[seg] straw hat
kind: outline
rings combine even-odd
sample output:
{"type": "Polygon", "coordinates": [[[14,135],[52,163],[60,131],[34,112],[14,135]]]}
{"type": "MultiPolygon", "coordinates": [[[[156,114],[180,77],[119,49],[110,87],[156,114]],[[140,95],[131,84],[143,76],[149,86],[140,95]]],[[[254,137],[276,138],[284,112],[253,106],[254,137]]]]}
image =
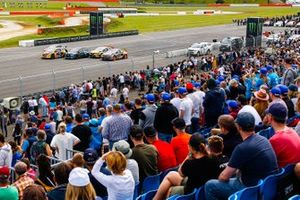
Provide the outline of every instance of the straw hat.
{"type": "Polygon", "coordinates": [[[267,90],[261,89],[258,91],[254,92],[254,97],[255,95],[256,99],[258,99],[262,101],[268,101],[269,99],[269,97],[266,91],[267,90]]]}

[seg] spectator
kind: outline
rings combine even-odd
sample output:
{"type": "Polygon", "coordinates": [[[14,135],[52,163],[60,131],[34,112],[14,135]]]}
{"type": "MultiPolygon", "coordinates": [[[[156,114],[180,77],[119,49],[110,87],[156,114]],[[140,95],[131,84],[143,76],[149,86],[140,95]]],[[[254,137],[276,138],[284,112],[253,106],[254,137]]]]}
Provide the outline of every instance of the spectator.
{"type": "Polygon", "coordinates": [[[241,108],[238,113],[238,114],[244,112],[248,112],[252,114],[254,116],[255,120],[255,124],[256,126],[260,124],[262,121],[262,120],[259,114],[256,110],[252,105],[248,105],[246,97],[244,95],[240,95],[237,99],[238,102],[241,107],[241,108]]]}
{"type": "Polygon", "coordinates": [[[23,158],[21,159],[20,160],[20,161],[25,163],[27,167],[27,174],[31,179],[35,181],[36,179],[36,177],[37,173],[35,169],[31,168],[30,162],[28,158],[23,158]]]}
{"type": "MultiPolygon", "coordinates": [[[[266,113],[264,113],[267,108],[269,103],[268,104],[269,97],[267,93],[264,89],[260,89],[259,91],[254,92],[255,102],[254,106],[253,106],[260,116],[262,118],[264,118],[265,114],[266,113]]],[[[253,102],[253,97],[252,100],[253,102]]]]}
{"type": "Polygon", "coordinates": [[[154,94],[150,93],[151,94],[147,94],[146,97],[147,103],[148,103],[146,107],[141,113],[139,121],[139,125],[143,128],[154,125],[155,114],[157,109],[157,106],[155,104],[155,98],[154,94]]]}
{"type": "Polygon", "coordinates": [[[27,165],[23,162],[19,161],[15,166],[15,172],[17,176],[17,177],[16,181],[11,185],[15,186],[18,190],[19,196],[19,200],[23,200],[23,193],[26,187],[34,184],[34,180],[30,178],[27,174],[27,165]]]}
{"type": "Polygon", "coordinates": [[[30,156],[32,163],[36,163],[36,160],[38,156],[42,154],[46,155],[50,157],[52,156],[52,150],[50,148],[49,144],[47,144],[45,140],[46,140],[46,135],[45,131],[41,130],[40,129],[37,133],[37,135],[38,141],[33,143],[33,144],[30,151],[31,157],[30,156]]]}
{"type": "Polygon", "coordinates": [[[124,155],[120,152],[116,151],[112,151],[105,154],[97,161],[92,170],[92,175],[101,183],[107,188],[108,194],[108,199],[113,199],[120,200],[118,199],[127,200],[132,200],[133,198],[134,190],[135,186],[133,177],[130,171],[126,167],[126,159],[124,155]],[[112,175],[108,176],[99,171],[104,163],[104,161],[107,165],[108,169],[112,171],[112,175]]]}
{"type": "Polygon", "coordinates": [[[106,138],[109,142],[109,146],[111,150],[113,145],[116,141],[122,140],[127,140],[128,138],[130,127],[132,124],[132,122],[129,116],[121,112],[121,105],[117,104],[113,106],[113,113],[103,126],[102,134],[103,138],[106,138]]]}
{"type": "Polygon", "coordinates": [[[79,167],[83,168],[85,163],[82,153],[75,153],[71,160],[70,159],[70,163],[72,167],[73,168],[79,167]]]}
{"type": "Polygon", "coordinates": [[[18,200],[19,194],[18,196],[18,191],[16,187],[12,186],[9,185],[9,181],[10,171],[8,167],[7,166],[3,166],[1,167],[0,168],[0,199],[3,200],[18,200]]]}
{"type": "Polygon", "coordinates": [[[141,127],[137,125],[133,125],[130,130],[130,137],[134,145],[134,147],[132,150],[132,154],[131,159],[135,159],[138,164],[139,168],[139,172],[140,182],[144,182],[143,181],[146,177],[155,175],[158,173],[157,164],[158,153],[155,147],[152,145],[145,144],[143,140],[143,131],[141,127]]]}
{"type": "Polygon", "coordinates": [[[42,186],[33,184],[34,185],[31,185],[25,188],[23,195],[23,200],[48,200],[46,193],[43,187],[42,186]]]}
{"type": "Polygon", "coordinates": [[[239,106],[237,101],[233,100],[229,100],[225,103],[227,103],[229,114],[230,115],[235,119],[236,118],[239,111],[239,106]]]}
{"type": "Polygon", "coordinates": [[[285,66],[286,70],[285,70],[283,75],[282,84],[288,86],[293,83],[293,81],[297,78],[297,74],[292,67],[292,59],[288,57],[284,60],[285,62],[285,66]]]}
{"type": "Polygon", "coordinates": [[[96,150],[96,151],[100,151],[102,147],[103,137],[102,139],[102,134],[99,132],[98,127],[98,120],[95,118],[94,118],[90,120],[89,125],[90,128],[92,133],[91,141],[89,145],[89,148],[92,148],[96,150]]]}
{"type": "Polygon", "coordinates": [[[217,123],[218,117],[222,114],[222,110],[225,102],[225,95],[220,88],[218,88],[215,80],[213,79],[209,79],[207,82],[207,86],[209,90],[206,92],[203,104],[205,116],[206,124],[206,126],[211,127],[216,125],[217,123]]]}
{"type": "Polygon", "coordinates": [[[65,199],[84,200],[96,200],[96,193],[90,181],[88,174],[88,170],[78,167],[73,169],[70,173],[69,178],[68,177],[69,182],[67,186],[65,197],[65,199]]]}
{"type": "Polygon", "coordinates": [[[55,135],[51,130],[51,126],[48,122],[45,126],[46,139],[46,143],[50,145],[52,140],[55,135]]]}
{"type": "MultiPolygon", "coordinates": [[[[179,117],[185,120],[186,128],[187,132],[190,132],[191,126],[191,119],[194,112],[194,108],[193,101],[189,98],[187,96],[188,92],[186,88],[184,87],[180,87],[178,90],[179,95],[182,100],[180,104],[179,110],[179,117]]],[[[191,83],[190,85],[189,83],[190,87],[191,87],[192,87],[191,83]]],[[[188,88],[190,89],[192,88],[188,88]]]]}
{"type": "Polygon", "coordinates": [[[72,134],[64,132],[66,131],[66,127],[65,123],[61,123],[58,128],[58,132],[57,135],[54,136],[50,145],[51,147],[55,149],[55,155],[61,160],[67,160],[66,149],[73,150],[73,146],[74,146],[80,142],[80,141],[81,140],[72,134]]]}
{"type": "Polygon", "coordinates": [[[66,162],[60,162],[54,169],[54,179],[57,186],[53,189],[47,193],[48,200],[65,200],[66,186],[68,183],[68,181],[69,175],[72,169],[70,165],[66,162]]]}
{"type": "Polygon", "coordinates": [[[139,120],[141,116],[142,110],[143,112],[142,104],[142,100],[140,98],[136,98],[134,102],[135,102],[133,111],[131,112],[130,116],[133,121],[133,124],[137,125],[139,124],[139,120]]]}
{"type": "Polygon", "coordinates": [[[179,115],[178,111],[175,106],[173,106],[170,102],[171,97],[169,93],[162,93],[161,98],[161,106],[157,108],[157,110],[155,114],[154,124],[154,128],[156,129],[158,133],[158,137],[162,140],[170,143],[172,138],[175,133],[173,129],[172,123],[171,123],[173,119],[177,118],[179,115]]]}
{"type": "Polygon", "coordinates": [[[175,90],[175,97],[171,99],[170,103],[176,107],[179,114],[180,110],[180,105],[182,101],[182,100],[179,95],[179,91],[177,90],[175,90]]]}
{"type": "Polygon", "coordinates": [[[146,127],[144,130],[144,135],[147,142],[152,145],[157,149],[158,153],[158,161],[157,166],[159,171],[164,171],[166,170],[177,166],[176,158],[173,150],[172,146],[168,143],[159,139],[156,130],[153,128],[155,127],[146,127]]]}
{"type": "Polygon", "coordinates": [[[98,158],[99,157],[97,153],[94,149],[89,148],[84,151],[84,155],[83,157],[85,162],[85,166],[88,170],[89,171],[88,173],[91,183],[93,186],[96,192],[96,195],[102,197],[102,198],[107,196],[107,191],[106,187],[105,187],[99,182],[96,179],[92,174],[91,172],[98,158]]]}
{"type": "Polygon", "coordinates": [[[176,158],[176,164],[177,166],[181,164],[187,156],[189,151],[188,150],[188,143],[191,136],[185,132],[185,128],[186,128],[184,119],[179,118],[175,118],[172,122],[174,131],[176,132],[176,136],[171,140],[171,144],[173,148],[176,158]]]}
{"type": "Polygon", "coordinates": [[[54,180],[54,176],[51,170],[50,161],[50,160],[46,155],[42,154],[40,154],[37,158],[38,174],[38,176],[35,182],[40,185],[48,192],[54,188],[55,187],[54,180]]]}
{"type": "Polygon", "coordinates": [[[232,153],[237,145],[241,143],[242,141],[242,139],[236,127],[234,122],[234,118],[230,115],[221,115],[218,120],[218,126],[219,124],[221,134],[219,136],[223,139],[224,147],[223,154],[230,158],[232,153]]]}
{"type": "Polygon", "coordinates": [[[276,157],[271,145],[267,139],[254,133],[255,119],[250,113],[245,112],[238,114],[236,121],[237,128],[243,140],[243,142],[237,146],[233,152],[227,167],[225,168],[219,176],[218,180],[212,180],[208,181],[205,185],[205,192],[207,200],[226,199],[233,193],[246,187],[254,186],[258,183],[259,179],[263,179],[269,175],[273,174],[278,172],[278,167],[276,157]],[[238,169],[240,172],[240,176],[239,174],[234,178],[230,178],[235,174],[238,169]]]}
{"type": "Polygon", "coordinates": [[[71,116],[66,116],[65,120],[66,126],[66,132],[71,133],[73,128],[74,128],[73,120],[71,116]]]}
{"type": "Polygon", "coordinates": [[[279,88],[281,92],[281,97],[282,99],[285,103],[288,109],[288,118],[290,118],[294,116],[295,116],[295,111],[293,102],[291,100],[288,95],[288,90],[289,90],[287,86],[283,85],[279,85],[279,88]]]}
{"type": "Polygon", "coordinates": [[[268,106],[268,109],[272,104],[279,103],[280,103],[286,107],[287,107],[286,103],[281,99],[281,91],[279,87],[275,87],[271,89],[270,94],[271,102],[268,106]]]}
{"type": "Polygon", "coordinates": [[[80,114],[76,114],[75,118],[76,124],[76,125],[72,130],[72,134],[78,138],[79,138],[80,142],[81,143],[76,143],[74,146],[74,150],[80,151],[82,152],[89,147],[90,142],[92,134],[90,128],[87,126],[83,124],[83,122],[82,118],[80,114]]]}
{"type": "Polygon", "coordinates": [[[270,117],[270,121],[271,125],[275,131],[275,135],[273,135],[270,139],[270,143],[271,143],[277,157],[277,159],[279,167],[284,167],[289,164],[300,162],[300,154],[294,152],[300,152],[300,138],[298,134],[292,129],[287,127],[285,123],[288,113],[286,107],[279,103],[278,103],[271,105],[267,112],[270,117]]]}
{"type": "Polygon", "coordinates": [[[22,152],[20,146],[17,145],[14,141],[10,141],[9,143],[11,147],[13,156],[12,157],[12,165],[10,166],[14,167],[14,166],[18,160],[19,160],[23,157],[22,152]]]}
{"type": "Polygon", "coordinates": [[[206,142],[204,138],[199,134],[195,133],[190,137],[189,144],[189,154],[184,161],[177,172],[171,172],[165,177],[160,186],[154,198],[152,199],[157,200],[164,199],[167,195],[169,188],[171,195],[178,194],[187,194],[193,192],[194,188],[198,188],[204,184],[207,180],[218,177],[218,169],[219,167],[216,159],[213,159],[209,157],[205,147],[206,142]],[[186,183],[183,187],[182,185],[184,177],[188,178],[186,183]],[[180,186],[178,187],[171,187],[173,186],[180,186]]]}
{"type": "Polygon", "coordinates": [[[30,127],[31,128],[27,128],[25,133],[24,136],[23,141],[21,143],[21,147],[23,152],[28,159],[30,159],[31,153],[30,155],[30,150],[33,143],[37,141],[37,139],[34,135],[34,129],[30,127]]]}
{"type": "Polygon", "coordinates": [[[14,128],[13,130],[13,134],[14,140],[19,146],[21,142],[22,131],[22,128],[20,124],[18,123],[16,123],[14,128]]]}
{"type": "Polygon", "coordinates": [[[131,171],[132,174],[136,185],[139,183],[139,168],[138,164],[134,159],[130,159],[130,158],[132,155],[132,151],[130,148],[130,147],[129,143],[124,140],[117,141],[119,142],[114,143],[113,147],[113,151],[119,151],[122,153],[123,153],[126,158],[127,162],[127,169],[131,171]]]}
{"type": "Polygon", "coordinates": [[[2,166],[6,166],[11,167],[12,163],[13,153],[11,147],[9,143],[5,142],[5,138],[3,134],[0,133],[0,159],[1,157],[0,162],[0,167],[2,166]]]}

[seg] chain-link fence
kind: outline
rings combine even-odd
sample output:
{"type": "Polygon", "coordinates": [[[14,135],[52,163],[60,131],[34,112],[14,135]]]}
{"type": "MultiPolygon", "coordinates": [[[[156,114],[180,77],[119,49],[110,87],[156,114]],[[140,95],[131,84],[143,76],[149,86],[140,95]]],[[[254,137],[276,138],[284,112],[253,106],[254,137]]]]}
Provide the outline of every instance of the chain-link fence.
{"type": "Polygon", "coordinates": [[[163,53],[153,53],[153,55],[135,58],[130,58],[123,60],[113,62],[107,61],[99,61],[99,64],[61,70],[56,71],[52,70],[47,73],[30,75],[31,76],[25,76],[19,75],[16,71],[16,78],[9,79],[0,81],[0,100],[6,97],[15,96],[25,96],[42,92],[49,91],[53,91],[63,87],[68,86],[72,83],[80,83],[86,80],[95,80],[99,77],[103,77],[112,76],[113,74],[126,73],[124,72],[135,71],[145,69],[148,64],[151,69],[154,65],[156,67],[165,66],[177,62],[181,61],[187,57],[183,56],[166,58],[166,52],[163,53]]]}

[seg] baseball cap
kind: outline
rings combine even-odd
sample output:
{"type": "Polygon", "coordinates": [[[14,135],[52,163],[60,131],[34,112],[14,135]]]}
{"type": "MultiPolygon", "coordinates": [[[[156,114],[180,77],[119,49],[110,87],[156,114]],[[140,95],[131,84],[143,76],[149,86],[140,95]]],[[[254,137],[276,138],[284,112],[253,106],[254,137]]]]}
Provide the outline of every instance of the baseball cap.
{"type": "Polygon", "coordinates": [[[86,113],[82,115],[82,118],[86,120],[90,118],[88,114],[86,113]]]}
{"type": "Polygon", "coordinates": [[[132,155],[132,149],[131,151],[129,143],[124,140],[121,140],[113,144],[112,150],[115,151],[119,151],[124,154],[124,155],[126,158],[130,158],[132,155]]]}
{"type": "Polygon", "coordinates": [[[280,97],[281,93],[281,90],[277,87],[273,87],[270,92],[275,96],[278,97],[280,97]]]}
{"type": "Polygon", "coordinates": [[[70,184],[74,186],[80,187],[87,186],[90,182],[89,176],[88,173],[89,171],[86,169],[80,167],[76,167],[70,172],[69,179],[68,179],[70,184]]]}
{"type": "Polygon", "coordinates": [[[50,130],[51,129],[51,125],[47,123],[45,126],[45,130],[50,130]]]}
{"type": "Polygon", "coordinates": [[[146,137],[152,137],[156,136],[156,131],[154,127],[149,126],[149,127],[144,128],[144,133],[146,137]]]}
{"type": "Polygon", "coordinates": [[[289,93],[288,92],[288,87],[285,85],[279,85],[278,87],[280,90],[282,95],[289,93]]]}
{"type": "Polygon", "coordinates": [[[234,100],[230,100],[226,101],[227,105],[232,108],[234,109],[238,108],[238,102],[234,100]]]}
{"type": "Polygon", "coordinates": [[[181,118],[176,118],[171,121],[171,122],[174,127],[180,129],[184,129],[186,126],[185,121],[181,118]]]}
{"type": "Polygon", "coordinates": [[[186,84],[186,89],[189,90],[193,90],[194,88],[193,84],[189,82],[189,83],[186,84]]]}
{"type": "Polygon", "coordinates": [[[296,64],[292,64],[291,67],[295,69],[299,66],[296,64]]]}
{"type": "Polygon", "coordinates": [[[184,87],[179,87],[178,89],[178,93],[181,94],[186,94],[187,93],[187,89],[184,87]]]}
{"type": "Polygon", "coordinates": [[[165,92],[164,91],[161,95],[162,100],[165,101],[170,101],[171,97],[171,95],[169,93],[165,92]]]}
{"type": "Polygon", "coordinates": [[[267,65],[266,68],[268,71],[273,69],[274,68],[270,65],[267,65]]]}
{"type": "Polygon", "coordinates": [[[98,120],[94,118],[90,120],[89,123],[93,126],[98,126],[98,120]]]}
{"type": "Polygon", "coordinates": [[[268,71],[267,68],[264,67],[260,69],[260,74],[266,75],[268,71]]]}
{"type": "Polygon", "coordinates": [[[8,167],[7,166],[4,166],[0,167],[0,178],[4,179],[8,179],[9,175],[10,175],[10,171],[8,167]]]}
{"type": "Polygon", "coordinates": [[[93,149],[91,148],[89,148],[84,151],[84,155],[83,157],[86,163],[89,164],[93,164],[97,161],[98,157],[98,153],[93,149]]]}
{"type": "Polygon", "coordinates": [[[148,102],[154,102],[155,100],[155,98],[154,94],[150,93],[148,94],[146,94],[146,98],[148,102]]]}
{"type": "Polygon", "coordinates": [[[219,76],[217,80],[221,82],[225,80],[224,76],[219,76]]]}
{"type": "Polygon", "coordinates": [[[288,111],[286,107],[281,103],[275,103],[271,105],[267,111],[268,114],[270,114],[278,119],[283,119],[284,121],[287,117],[288,111]]]}
{"type": "Polygon", "coordinates": [[[296,85],[292,84],[290,85],[289,85],[288,89],[291,91],[295,92],[298,91],[298,87],[296,85]]]}
{"type": "Polygon", "coordinates": [[[175,86],[179,86],[179,81],[178,80],[174,80],[174,84],[175,86]]]}
{"type": "Polygon", "coordinates": [[[238,114],[236,119],[235,122],[244,130],[254,129],[255,125],[255,120],[254,116],[251,113],[247,112],[243,112],[238,114]]]}
{"type": "Polygon", "coordinates": [[[237,75],[233,75],[233,77],[232,78],[238,81],[240,80],[240,77],[237,75]]]}
{"type": "Polygon", "coordinates": [[[195,82],[194,85],[195,88],[200,88],[201,87],[201,83],[199,82],[195,82]]]}

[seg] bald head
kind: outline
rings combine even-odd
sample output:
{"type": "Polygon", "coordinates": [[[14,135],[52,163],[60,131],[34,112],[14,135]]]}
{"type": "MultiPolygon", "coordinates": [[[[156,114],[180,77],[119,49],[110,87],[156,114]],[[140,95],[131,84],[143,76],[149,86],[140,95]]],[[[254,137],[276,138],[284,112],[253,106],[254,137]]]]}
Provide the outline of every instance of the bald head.
{"type": "Polygon", "coordinates": [[[15,170],[16,174],[20,176],[20,175],[24,174],[27,170],[27,166],[24,162],[18,161],[20,162],[17,162],[15,166],[15,170]]]}

